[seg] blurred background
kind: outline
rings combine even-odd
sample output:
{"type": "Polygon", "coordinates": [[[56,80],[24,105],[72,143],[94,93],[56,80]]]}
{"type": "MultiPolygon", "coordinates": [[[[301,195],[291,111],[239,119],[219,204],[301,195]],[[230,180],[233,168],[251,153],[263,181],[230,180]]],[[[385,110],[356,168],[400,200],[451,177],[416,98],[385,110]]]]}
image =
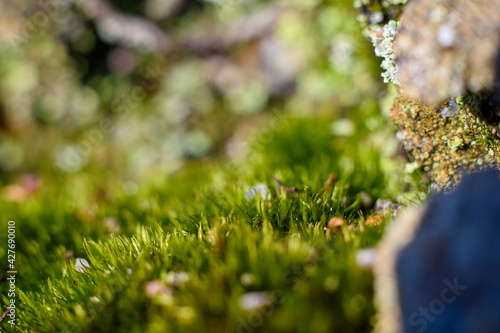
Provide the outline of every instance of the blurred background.
{"type": "MultiPolygon", "coordinates": [[[[364,123],[372,131],[385,123],[381,113],[387,92],[380,76],[379,60],[374,57],[370,41],[362,35],[363,8],[354,8],[352,0],[323,1],[319,0],[159,0],[129,1],[79,0],[36,0],[12,1],[0,0],[0,180],[4,185],[26,174],[58,178],[81,172],[119,175],[129,179],[139,180],[151,173],[171,174],[193,160],[238,159],[258,132],[284,114],[296,114],[304,117],[335,113],[337,120],[332,126],[333,135],[346,136],[352,134],[356,110],[371,110],[371,117],[364,123]]],[[[23,177],[24,187],[36,186],[36,178],[23,177]]],[[[367,18],[379,24],[385,18],[379,12],[367,18]]]]}

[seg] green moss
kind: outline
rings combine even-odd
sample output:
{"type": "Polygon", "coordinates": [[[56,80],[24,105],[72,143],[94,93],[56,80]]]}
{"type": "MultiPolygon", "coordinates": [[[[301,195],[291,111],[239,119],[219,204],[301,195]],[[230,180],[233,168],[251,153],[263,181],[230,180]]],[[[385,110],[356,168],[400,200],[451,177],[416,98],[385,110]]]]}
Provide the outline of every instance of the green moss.
{"type": "Polygon", "coordinates": [[[497,106],[493,100],[491,94],[486,93],[478,95],[469,94],[456,100],[460,102],[452,107],[458,107],[458,114],[445,118],[443,110],[449,111],[450,106],[445,103],[439,108],[431,108],[423,105],[420,101],[406,97],[403,93],[396,98],[391,114],[391,119],[400,129],[399,136],[402,144],[412,163],[425,171],[428,175],[431,181],[435,181],[439,187],[448,188],[460,180],[463,173],[472,170],[499,166],[500,141],[498,136],[497,117],[495,113],[497,106]]]}
{"type": "MultiPolygon", "coordinates": [[[[17,325],[12,331],[5,321],[0,324],[3,329],[16,332],[110,332],[231,332],[248,329],[266,332],[370,332],[374,314],[371,273],[355,265],[356,250],[376,245],[385,227],[365,226],[364,221],[375,212],[363,205],[361,197],[384,198],[416,201],[415,189],[401,170],[402,165],[378,148],[393,144],[393,134],[387,126],[370,130],[364,125],[366,117],[376,118],[379,123],[387,122],[373,109],[357,110],[352,120],[357,130],[349,137],[336,137],[331,132],[332,115],[309,119],[298,117],[283,117],[271,128],[261,131],[245,159],[231,164],[215,161],[191,164],[173,176],[153,176],[149,185],[125,184],[118,178],[79,174],[54,184],[47,178],[43,191],[21,204],[0,204],[1,229],[14,215],[17,225],[18,304],[17,325]],[[253,310],[245,309],[244,300],[258,292],[271,301],[253,310]],[[246,200],[245,192],[257,183],[265,183],[270,195],[246,200]],[[346,222],[344,226],[327,234],[324,229],[332,216],[342,217],[346,222]],[[85,258],[91,266],[83,273],[75,270],[75,258],[85,258]],[[163,294],[149,295],[147,289],[152,281],[163,286],[163,294]],[[122,234],[114,234],[106,224],[106,218],[113,218],[121,229],[122,234]],[[333,171],[339,180],[329,186],[323,186],[333,171]],[[285,186],[297,188],[296,192],[283,189],[272,177],[277,177],[285,186]],[[190,277],[184,283],[175,276],[190,277]],[[377,143],[375,136],[388,138],[377,143]]],[[[3,258],[5,246],[0,246],[0,254],[3,258]]]]}

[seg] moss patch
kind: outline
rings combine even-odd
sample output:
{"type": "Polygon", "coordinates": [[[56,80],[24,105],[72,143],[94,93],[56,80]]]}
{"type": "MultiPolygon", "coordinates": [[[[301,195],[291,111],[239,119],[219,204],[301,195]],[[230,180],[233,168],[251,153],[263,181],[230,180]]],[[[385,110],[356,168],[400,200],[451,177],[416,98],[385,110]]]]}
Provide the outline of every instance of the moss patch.
{"type": "Polygon", "coordinates": [[[477,95],[467,95],[462,98],[453,99],[437,108],[428,107],[419,101],[401,94],[396,98],[391,113],[391,119],[400,129],[398,136],[411,162],[407,169],[413,169],[422,168],[433,182],[442,188],[448,188],[461,179],[463,172],[490,167],[498,167],[500,162],[500,143],[498,133],[498,118],[495,111],[498,107],[489,93],[477,95]],[[452,108],[458,108],[458,112],[453,116],[452,108]]]}

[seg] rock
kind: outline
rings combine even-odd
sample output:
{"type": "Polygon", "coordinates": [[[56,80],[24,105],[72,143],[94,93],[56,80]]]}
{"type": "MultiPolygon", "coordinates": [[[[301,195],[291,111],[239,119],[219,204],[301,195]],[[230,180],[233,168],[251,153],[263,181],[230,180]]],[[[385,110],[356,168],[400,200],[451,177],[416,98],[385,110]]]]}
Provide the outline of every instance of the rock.
{"type": "Polygon", "coordinates": [[[477,93],[485,89],[495,89],[495,81],[497,74],[500,28],[500,2],[487,0],[411,0],[405,7],[400,19],[401,28],[396,36],[393,49],[396,56],[397,71],[396,76],[404,93],[431,106],[437,106],[450,97],[463,94],[467,91],[477,93]]]}
{"type": "Polygon", "coordinates": [[[437,108],[429,107],[417,100],[401,94],[395,99],[390,115],[392,122],[399,127],[398,138],[412,165],[408,172],[420,169],[427,173],[431,182],[436,182],[439,188],[449,189],[461,179],[461,170],[481,169],[500,166],[500,141],[498,135],[498,124],[500,119],[497,115],[500,105],[494,98],[492,94],[485,93],[477,95],[468,94],[462,98],[449,100],[437,108]]]}
{"type": "Polygon", "coordinates": [[[426,205],[403,214],[390,226],[379,245],[374,269],[375,277],[375,299],[379,314],[376,332],[424,332],[428,333],[447,332],[500,332],[500,279],[500,243],[497,238],[500,233],[500,180],[498,172],[490,170],[467,176],[459,187],[450,193],[439,193],[426,205]]]}
{"type": "Polygon", "coordinates": [[[341,230],[342,226],[345,225],[345,220],[339,217],[332,217],[328,222],[326,227],[324,228],[326,236],[329,237],[330,237],[331,233],[335,232],[335,230],[341,230]]]}
{"type": "Polygon", "coordinates": [[[81,273],[85,273],[86,269],[90,268],[90,266],[87,260],[82,258],[76,258],[75,263],[75,267],[74,265],[75,270],[81,273]]]}
{"type": "Polygon", "coordinates": [[[458,105],[453,98],[451,99],[449,99],[446,103],[446,105],[439,109],[440,114],[442,118],[452,117],[456,115],[459,111],[459,107],[458,105]]]}
{"type": "MultiPolygon", "coordinates": [[[[439,189],[448,189],[460,180],[460,170],[490,167],[499,168],[498,152],[500,148],[500,141],[498,136],[500,121],[500,38],[500,2],[484,0],[475,1],[459,0],[412,0],[407,3],[403,1],[384,1],[384,20],[379,24],[368,25],[365,31],[372,41],[376,55],[384,58],[382,64],[384,81],[396,84],[400,89],[400,96],[395,100],[390,119],[399,127],[398,137],[410,161],[406,170],[410,173],[419,169],[423,170],[432,184],[439,189]]],[[[374,1],[362,0],[358,6],[366,14],[376,7],[374,1]]],[[[371,21],[365,18],[362,22],[371,21]]]]}
{"type": "Polygon", "coordinates": [[[399,204],[395,203],[390,200],[386,199],[378,199],[375,204],[374,211],[376,213],[379,215],[385,216],[390,213],[392,217],[396,217],[398,213],[399,208],[399,204]]]}

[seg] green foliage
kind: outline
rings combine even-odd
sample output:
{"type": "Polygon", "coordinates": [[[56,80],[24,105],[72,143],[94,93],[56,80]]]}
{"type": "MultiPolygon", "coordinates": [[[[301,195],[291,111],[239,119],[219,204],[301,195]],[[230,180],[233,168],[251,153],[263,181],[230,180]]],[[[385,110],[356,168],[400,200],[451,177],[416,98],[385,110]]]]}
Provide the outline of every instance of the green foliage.
{"type": "MultiPolygon", "coordinates": [[[[356,266],[356,251],[376,245],[390,216],[382,216],[382,226],[365,226],[366,219],[374,215],[373,204],[379,197],[407,205],[423,197],[404,170],[391,127],[379,100],[388,98],[376,78],[379,72],[369,41],[362,36],[351,1],[181,1],[164,12],[155,10],[158,1],[150,0],[141,5],[131,1],[112,1],[113,7],[101,12],[110,19],[121,17],[120,25],[109,24],[82,0],[64,9],[51,7],[43,13],[53,16],[24,39],[0,45],[0,220],[0,278],[6,279],[6,221],[16,220],[17,324],[13,329],[5,320],[0,323],[1,331],[32,332],[370,332],[374,315],[371,272],[356,266]],[[154,33],[146,38],[120,35],[129,24],[143,23],[154,33]],[[41,182],[39,190],[29,191],[13,179],[28,172],[41,182]],[[147,49],[147,42],[157,36],[176,41],[168,51],[147,49]],[[346,221],[341,227],[325,230],[329,220],[336,216],[346,221]],[[74,269],[84,258],[90,265],[82,271],[74,269]],[[77,29],[68,34],[66,22],[71,22],[77,29]],[[272,24],[262,24],[279,12],[272,24]]],[[[0,13],[0,22],[32,22],[40,11],[0,13]]],[[[383,1],[384,15],[391,19],[398,10],[398,1],[383,1]]],[[[8,283],[2,283],[2,311],[6,305],[8,283]]],[[[371,3],[369,10],[382,10],[371,3]]]]}
{"type": "MultiPolygon", "coordinates": [[[[109,332],[179,332],[261,331],[286,332],[370,332],[374,311],[372,300],[371,273],[355,265],[355,251],[376,245],[384,228],[364,226],[365,217],[374,213],[361,206],[360,192],[364,191],[376,198],[396,198],[407,185],[404,174],[393,174],[389,164],[402,165],[375,149],[369,139],[373,133],[364,126],[364,116],[353,120],[356,130],[349,139],[332,135],[330,125],[336,118],[323,116],[311,119],[291,116],[281,118],[273,128],[261,130],[246,158],[230,164],[213,161],[209,164],[194,162],[175,177],[154,176],[151,184],[131,191],[132,184],[123,184],[109,176],[102,180],[82,174],[66,179],[57,188],[46,184],[48,189],[22,204],[3,206],[0,213],[3,222],[16,215],[17,238],[18,292],[17,332],[109,332]],[[244,193],[258,182],[266,184],[268,193],[249,200],[244,193]],[[332,216],[342,216],[348,223],[326,235],[324,228],[332,216]],[[111,233],[105,222],[111,216],[121,228],[122,235],[111,233]],[[75,271],[75,258],[85,258],[91,266],[83,272],[75,271]],[[339,177],[333,188],[322,189],[323,184],[333,170],[339,177]],[[169,291],[152,295],[147,288],[154,280],[169,291]],[[259,295],[268,300],[254,308],[247,304],[252,296],[259,295]],[[287,191],[271,179],[276,176],[284,185],[296,187],[297,192],[287,191]],[[99,195],[103,182],[106,186],[106,195],[99,195]],[[74,256],[67,255],[68,250],[74,251],[74,256]]],[[[363,112],[386,121],[367,108],[363,112]]]]}

